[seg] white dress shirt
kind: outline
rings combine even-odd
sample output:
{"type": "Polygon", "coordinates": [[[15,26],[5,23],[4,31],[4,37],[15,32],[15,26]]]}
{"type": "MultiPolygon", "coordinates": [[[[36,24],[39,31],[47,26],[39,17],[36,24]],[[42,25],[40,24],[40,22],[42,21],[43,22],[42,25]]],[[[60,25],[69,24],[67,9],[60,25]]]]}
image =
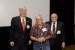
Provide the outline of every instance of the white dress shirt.
{"type": "Polygon", "coordinates": [[[21,25],[24,18],[24,20],[26,25],[26,19],[27,18],[23,17],[20,16],[21,21],[21,25]]]}
{"type": "MultiPolygon", "coordinates": [[[[53,34],[53,21],[51,24],[51,31],[53,34]]],[[[56,33],[57,25],[57,20],[55,23],[55,31],[56,33]]]]}

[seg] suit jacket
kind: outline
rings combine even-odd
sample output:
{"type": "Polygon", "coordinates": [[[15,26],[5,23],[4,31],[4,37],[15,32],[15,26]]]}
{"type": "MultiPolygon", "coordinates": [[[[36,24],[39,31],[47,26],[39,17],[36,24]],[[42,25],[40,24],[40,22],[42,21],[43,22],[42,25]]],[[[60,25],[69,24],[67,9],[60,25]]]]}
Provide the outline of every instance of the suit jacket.
{"type": "Polygon", "coordinates": [[[10,41],[14,41],[16,47],[17,46],[27,46],[29,41],[29,34],[32,26],[32,22],[31,18],[27,17],[26,18],[26,26],[24,31],[23,32],[21,21],[20,16],[16,16],[18,17],[13,17],[11,21],[10,36],[10,41]]]}
{"type": "MultiPolygon", "coordinates": [[[[64,24],[61,22],[60,21],[57,21],[56,36],[55,38],[50,39],[50,44],[55,45],[55,47],[51,50],[56,49],[56,50],[62,50],[58,48],[61,48],[61,44],[62,44],[62,42],[65,42],[65,31],[64,31],[64,24]],[[57,47],[55,48],[55,47],[57,47]],[[59,33],[60,32],[60,33],[59,33]],[[57,48],[57,49],[56,48],[57,48]]],[[[49,21],[49,22],[45,22],[50,25],[51,28],[51,24],[52,22],[49,21]]]]}

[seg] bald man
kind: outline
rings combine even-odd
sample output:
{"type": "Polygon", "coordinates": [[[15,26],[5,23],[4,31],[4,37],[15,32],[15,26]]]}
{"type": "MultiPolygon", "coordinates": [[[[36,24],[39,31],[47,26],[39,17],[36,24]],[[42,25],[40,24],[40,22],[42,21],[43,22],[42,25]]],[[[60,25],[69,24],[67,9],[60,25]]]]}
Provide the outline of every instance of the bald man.
{"type": "Polygon", "coordinates": [[[22,5],[19,9],[19,16],[13,17],[11,21],[11,25],[10,34],[10,42],[11,50],[27,50],[29,39],[29,34],[32,26],[32,22],[31,18],[27,17],[27,11],[25,7],[23,6],[22,5]]]}
{"type": "Polygon", "coordinates": [[[65,48],[65,38],[64,25],[62,22],[58,21],[57,22],[58,16],[56,13],[52,13],[50,19],[51,17],[51,21],[47,22],[46,23],[50,25],[52,38],[51,37],[50,42],[51,50],[62,50],[62,48],[65,48]]]}
{"type": "Polygon", "coordinates": [[[48,24],[44,24],[43,21],[43,19],[41,15],[37,15],[39,16],[36,16],[36,23],[32,28],[30,33],[30,37],[33,42],[33,50],[41,50],[39,49],[44,50],[50,50],[50,46],[49,43],[50,45],[49,40],[51,38],[50,33],[50,28],[48,24]]]}

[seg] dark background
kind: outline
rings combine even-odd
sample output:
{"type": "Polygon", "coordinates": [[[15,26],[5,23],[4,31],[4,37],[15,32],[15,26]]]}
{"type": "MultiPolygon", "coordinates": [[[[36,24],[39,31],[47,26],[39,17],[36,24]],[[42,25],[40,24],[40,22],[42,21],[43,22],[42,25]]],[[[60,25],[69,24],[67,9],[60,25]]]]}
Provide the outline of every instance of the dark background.
{"type": "MultiPolygon", "coordinates": [[[[58,20],[63,22],[65,24],[64,28],[65,26],[65,29],[66,41],[65,41],[67,46],[70,45],[74,44],[74,3],[73,2],[75,1],[71,0],[50,0],[50,14],[54,12],[58,14],[59,18],[58,20]]],[[[7,27],[0,27],[0,50],[5,50],[3,49],[7,50],[10,50],[9,41],[9,40],[10,26],[5,26],[7,27]]],[[[30,48],[30,50],[31,50],[31,49],[30,48]]]]}
{"type": "Polygon", "coordinates": [[[74,40],[75,38],[75,0],[74,1],[74,40]]]}

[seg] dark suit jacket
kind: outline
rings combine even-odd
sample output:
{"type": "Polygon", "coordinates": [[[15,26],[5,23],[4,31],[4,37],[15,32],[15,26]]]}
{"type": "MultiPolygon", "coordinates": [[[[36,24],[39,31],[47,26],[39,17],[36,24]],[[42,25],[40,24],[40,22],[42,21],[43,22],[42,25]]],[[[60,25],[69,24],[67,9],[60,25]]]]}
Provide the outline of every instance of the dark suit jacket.
{"type": "MultiPolygon", "coordinates": [[[[62,22],[58,21],[57,22],[57,26],[56,33],[56,37],[51,39],[50,38],[50,43],[53,48],[52,50],[55,50],[53,49],[58,50],[62,50],[60,49],[61,47],[62,42],[65,42],[65,37],[64,24],[62,22]],[[59,34],[57,34],[57,33],[60,29],[61,33],[59,34]],[[54,46],[55,46],[55,47],[54,48],[54,46]]],[[[53,22],[48,21],[50,22],[45,22],[50,25],[51,28],[51,23],[53,22]]]]}
{"type": "Polygon", "coordinates": [[[26,18],[26,26],[24,31],[23,32],[21,21],[20,16],[16,16],[18,17],[13,17],[11,21],[10,36],[10,41],[14,41],[15,42],[15,46],[27,46],[29,41],[29,34],[32,26],[32,22],[31,18],[27,17],[26,18]]]}

